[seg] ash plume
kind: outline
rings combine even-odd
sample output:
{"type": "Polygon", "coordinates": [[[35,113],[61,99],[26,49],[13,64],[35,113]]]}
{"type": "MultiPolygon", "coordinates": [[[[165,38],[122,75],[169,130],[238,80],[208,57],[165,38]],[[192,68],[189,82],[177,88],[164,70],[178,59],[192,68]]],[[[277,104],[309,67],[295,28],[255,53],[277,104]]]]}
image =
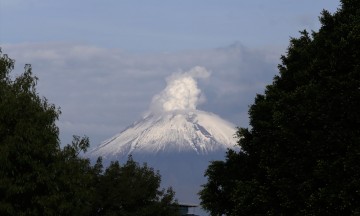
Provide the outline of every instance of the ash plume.
{"type": "Polygon", "coordinates": [[[196,110],[197,106],[205,101],[205,98],[201,91],[198,87],[197,83],[197,79],[205,79],[210,76],[210,72],[203,67],[197,66],[187,71],[173,74],[166,79],[167,86],[160,93],[155,95],[152,99],[150,107],[150,113],[160,113],[179,110],[196,110]]]}

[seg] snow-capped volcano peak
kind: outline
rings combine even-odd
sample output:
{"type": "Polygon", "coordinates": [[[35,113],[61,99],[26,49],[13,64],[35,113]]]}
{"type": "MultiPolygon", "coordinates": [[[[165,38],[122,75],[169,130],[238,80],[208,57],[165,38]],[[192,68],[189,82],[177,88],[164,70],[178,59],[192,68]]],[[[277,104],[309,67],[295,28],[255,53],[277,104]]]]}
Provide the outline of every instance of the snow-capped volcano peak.
{"type": "Polygon", "coordinates": [[[177,110],[155,115],[150,115],[135,123],[122,132],[105,141],[97,148],[92,151],[93,155],[109,156],[126,155],[134,153],[146,153],[155,154],[161,152],[195,152],[198,154],[206,154],[218,150],[224,150],[228,148],[234,148],[236,141],[234,137],[235,133],[235,126],[214,114],[197,110],[177,110]]]}
{"type": "Polygon", "coordinates": [[[165,152],[195,152],[198,154],[206,154],[218,150],[223,150],[234,147],[236,143],[234,136],[236,130],[234,125],[222,119],[214,114],[202,111],[196,109],[198,105],[205,101],[205,99],[197,85],[196,78],[207,78],[210,74],[205,68],[197,66],[186,72],[180,73],[176,73],[167,78],[167,86],[158,94],[153,97],[148,114],[142,120],[135,123],[122,132],[107,140],[91,152],[92,155],[101,156],[119,156],[126,155],[138,152],[152,153],[165,152]]]}

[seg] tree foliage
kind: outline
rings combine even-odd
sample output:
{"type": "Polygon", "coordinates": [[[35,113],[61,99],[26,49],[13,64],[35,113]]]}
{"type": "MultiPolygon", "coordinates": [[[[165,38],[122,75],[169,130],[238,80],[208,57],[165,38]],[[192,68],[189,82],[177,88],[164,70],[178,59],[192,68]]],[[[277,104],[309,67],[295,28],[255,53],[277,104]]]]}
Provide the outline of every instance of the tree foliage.
{"type": "Polygon", "coordinates": [[[177,210],[174,202],[173,201],[174,193],[171,188],[164,190],[158,190],[161,180],[160,174],[155,172],[145,164],[141,166],[133,160],[131,156],[130,156],[127,162],[122,166],[117,162],[112,162],[100,178],[99,185],[97,188],[97,196],[99,199],[96,215],[126,215],[130,216],[163,215],[177,215],[177,210]]]}
{"type": "Polygon", "coordinates": [[[52,170],[59,149],[58,134],[58,129],[55,124],[59,114],[59,110],[52,105],[48,104],[47,100],[39,97],[35,89],[37,78],[32,76],[31,65],[26,65],[24,73],[13,80],[10,79],[10,73],[14,66],[14,61],[5,55],[1,55],[0,58],[0,162],[0,172],[1,176],[0,181],[0,212],[4,215],[20,215],[24,214],[31,215],[40,215],[45,214],[46,210],[45,206],[49,204],[49,197],[57,192],[53,184],[55,176],[52,170]]]}
{"type": "Polygon", "coordinates": [[[280,74],[274,78],[273,83],[266,87],[265,94],[256,96],[254,104],[249,109],[251,129],[240,128],[237,133],[242,151],[238,153],[229,151],[224,162],[212,162],[205,174],[209,179],[200,192],[203,207],[210,211],[213,215],[360,215],[360,69],[360,2],[353,0],[343,0],[341,7],[334,15],[324,10],[320,18],[322,26],[318,32],[309,33],[303,30],[300,37],[291,39],[287,54],[281,57],[282,63],[279,67],[280,74]]]}
{"type": "Polygon", "coordinates": [[[99,215],[119,215],[123,216],[134,215],[177,215],[176,203],[174,199],[174,193],[169,187],[168,191],[160,188],[161,175],[145,164],[141,166],[130,158],[122,167],[118,162],[113,162],[104,172],[101,157],[92,165],[89,160],[80,156],[86,151],[89,146],[89,138],[74,136],[72,143],[60,148],[59,130],[55,123],[60,114],[60,110],[48,102],[45,98],[41,98],[36,91],[37,78],[33,76],[31,66],[26,64],[24,73],[12,80],[11,72],[14,68],[14,61],[0,51],[0,186],[0,215],[99,215]]]}

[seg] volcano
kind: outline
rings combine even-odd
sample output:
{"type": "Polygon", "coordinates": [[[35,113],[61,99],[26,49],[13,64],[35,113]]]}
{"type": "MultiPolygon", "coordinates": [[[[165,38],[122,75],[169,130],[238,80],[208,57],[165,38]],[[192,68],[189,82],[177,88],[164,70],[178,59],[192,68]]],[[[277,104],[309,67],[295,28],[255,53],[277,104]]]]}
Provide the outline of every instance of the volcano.
{"type": "Polygon", "coordinates": [[[152,114],[135,123],[120,133],[105,141],[90,153],[94,156],[101,156],[105,158],[121,158],[126,155],[147,154],[177,153],[190,152],[201,155],[207,154],[218,151],[224,151],[228,148],[234,148],[236,141],[234,137],[235,133],[235,126],[231,123],[224,120],[215,114],[198,110],[179,110],[158,114],[152,114]]]}
{"type": "MultiPolygon", "coordinates": [[[[91,158],[95,158],[100,156],[106,161],[117,160],[124,163],[130,154],[139,163],[145,163],[161,173],[162,187],[172,187],[176,193],[176,197],[180,203],[200,204],[197,194],[206,181],[204,174],[211,161],[218,160],[224,160],[226,149],[236,149],[237,142],[235,137],[236,129],[235,125],[210,112],[202,111],[197,109],[197,105],[203,103],[205,99],[197,85],[196,78],[201,79],[205,79],[211,75],[205,68],[197,66],[186,72],[174,74],[167,78],[167,85],[163,91],[153,97],[150,107],[146,115],[136,122],[118,134],[103,142],[98,146],[88,153],[91,158]]],[[[203,213],[205,214],[202,210],[198,210],[203,213]]]]}
{"type": "MultiPolygon", "coordinates": [[[[206,180],[204,176],[205,171],[211,161],[218,160],[223,160],[227,149],[236,149],[236,140],[234,137],[236,130],[236,126],[212,113],[198,110],[179,110],[160,114],[152,114],[143,118],[118,134],[100,144],[97,148],[93,149],[90,153],[93,158],[100,156],[107,162],[114,160],[125,162],[128,156],[132,155],[133,159],[140,163],[146,163],[151,167],[160,172],[162,179],[162,187],[172,187],[176,193],[176,197],[180,203],[189,203],[197,205],[200,201],[197,194],[206,180]]],[[[196,213],[200,215],[208,215],[201,209],[195,209],[196,213]]]]}

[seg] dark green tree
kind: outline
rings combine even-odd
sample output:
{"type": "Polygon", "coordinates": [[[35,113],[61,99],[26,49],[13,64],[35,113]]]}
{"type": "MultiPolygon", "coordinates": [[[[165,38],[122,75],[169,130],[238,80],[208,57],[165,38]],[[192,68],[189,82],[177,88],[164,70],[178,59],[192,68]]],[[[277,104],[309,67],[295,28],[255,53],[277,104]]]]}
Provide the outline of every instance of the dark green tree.
{"type": "Polygon", "coordinates": [[[0,52],[0,165],[0,215],[44,215],[51,214],[52,210],[48,208],[55,199],[52,195],[56,194],[57,190],[54,184],[55,176],[53,170],[53,166],[59,151],[58,129],[55,123],[60,112],[54,105],[48,103],[46,99],[39,96],[35,89],[37,78],[32,75],[30,64],[25,66],[25,72],[13,80],[9,76],[14,67],[14,61],[0,52]]]}
{"type": "Polygon", "coordinates": [[[212,162],[206,173],[208,181],[200,192],[203,207],[213,215],[360,215],[360,42],[360,1],[352,0],[342,0],[340,9],[333,14],[323,10],[320,20],[322,25],[319,31],[311,34],[303,30],[300,37],[291,39],[286,56],[281,56],[282,64],[278,66],[280,74],[274,78],[273,83],[266,87],[265,95],[258,95],[249,110],[251,129],[242,128],[238,130],[239,144],[242,150],[238,153],[228,152],[225,162],[212,162]]]}
{"type": "Polygon", "coordinates": [[[96,192],[96,188],[98,184],[99,178],[102,173],[102,162],[100,157],[94,165],[92,165],[89,159],[81,157],[81,154],[86,152],[89,145],[89,139],[86,137],[81,138],[78,136],[74,136],[71,144],[65,146],[58,155],[58,159],[55,165],[56,169],[56,182],[57,186],[60,190],[56,196],[62,201],[52,208],[57,209],[58,215],[91,215],[94,207],[94,203],[97,202],[96,192]]]}
{"type": "Polygon", "coordinates": [[[130,158],[125,165],[120,166],[118,162],[114,162],[103,172],[101,157],[93,166],[87,158],[81,156],[89,146],[89,138],[74,136],[72,143],[60,149],[59,130],[55,123],[61,111],[52,104],[49,104],[46,98],[41,98],[36,91],[37,78],[33,76],[30,65],[25,65],[25,72],[12,80],[10,74],[14,67],[14,61],[7,56],[2,54],[0,49],[0,201],[0,215],[30,215],[74,215],[78,216],[99,215],[118,215],[122,216],[133,215],[177,215],[174,198],[174,192],[170,189],[166,190],[159,190],[161,177],[153,169],[146,166],[140,166],[130,158]]]}
{"type": "Polygon", "coordinates": [[[176,207],[176,202],[174,199],[174,193],[170,187],[168,190],[159,189],[161,180],[160,174],[145,164],[141,166],[130,157],[122,167],[118,162],[112,162],[100,178],[99,184],[97,187],[97,195],[98,201],[94,215],[145,216],[159,215],[168,216],[178,215],[178,211],[176,207]]]}

